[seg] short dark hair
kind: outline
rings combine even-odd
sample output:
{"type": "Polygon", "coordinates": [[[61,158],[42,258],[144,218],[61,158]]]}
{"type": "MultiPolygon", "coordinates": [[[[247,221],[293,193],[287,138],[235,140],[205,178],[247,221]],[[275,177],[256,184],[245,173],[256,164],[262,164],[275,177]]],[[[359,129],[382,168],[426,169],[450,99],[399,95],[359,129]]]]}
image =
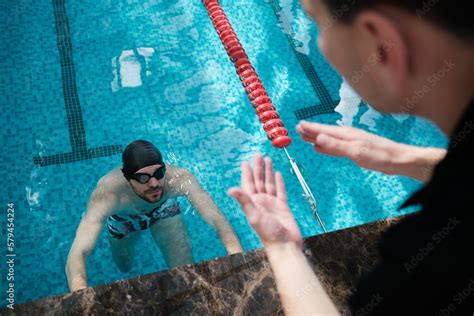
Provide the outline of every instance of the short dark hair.
{"type": "Polygon", "coordinates": [[[403,9],[421,18],[426,19],[439,26],[463,38],[473,39],[474,31],[474,24],[470,13],[471,1],[463,0],[459,1],[439,0],[324,0],[330,11],[339,18],[342,23],[349,23],[361,12],[365,10],[372,9],[385,5],[389,5],[403,9]]]}

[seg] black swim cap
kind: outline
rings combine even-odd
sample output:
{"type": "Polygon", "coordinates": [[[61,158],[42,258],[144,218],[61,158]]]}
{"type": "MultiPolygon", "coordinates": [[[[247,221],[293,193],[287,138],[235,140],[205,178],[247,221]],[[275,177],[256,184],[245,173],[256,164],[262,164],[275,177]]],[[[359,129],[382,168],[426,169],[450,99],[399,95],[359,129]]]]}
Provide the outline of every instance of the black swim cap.
{"type": "Polygon", "coordinates": [[[122,155],[123,166],[122,171],[124,175],[127,179],[133,174],[139,170],[145,167],[159,164],[164,165],[160,151],[151,143],[147,141],[143,140],[136,140],[128,145],[125,149],[122,155]]]}

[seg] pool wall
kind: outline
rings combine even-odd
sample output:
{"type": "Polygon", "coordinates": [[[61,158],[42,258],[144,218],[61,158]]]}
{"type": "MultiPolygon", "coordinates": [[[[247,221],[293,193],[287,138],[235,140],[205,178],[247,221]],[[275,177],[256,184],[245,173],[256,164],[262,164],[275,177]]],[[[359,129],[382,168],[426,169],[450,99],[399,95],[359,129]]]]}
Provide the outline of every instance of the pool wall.
{"type": "MultiPolygon", "coordinates": [[[[1,315],[33,315],[37,314],[58,315],[109,315],[269,315],[282,315],[282,309],[271,270],[263,249],[254,251],[230,256],[119,281],[86,289],[75,293],[56,296],[16,306],[14,311],[5,309],[0,311],[1,315]]],[[[386,229],[408,215],[385,220],[315,236],[305,239],[305,253],[326,290],[342,314],[348,313],[347,301],[353,290],[355,283],[360,276],[374,266],[378,259],[377,240],[386,229]]]]}

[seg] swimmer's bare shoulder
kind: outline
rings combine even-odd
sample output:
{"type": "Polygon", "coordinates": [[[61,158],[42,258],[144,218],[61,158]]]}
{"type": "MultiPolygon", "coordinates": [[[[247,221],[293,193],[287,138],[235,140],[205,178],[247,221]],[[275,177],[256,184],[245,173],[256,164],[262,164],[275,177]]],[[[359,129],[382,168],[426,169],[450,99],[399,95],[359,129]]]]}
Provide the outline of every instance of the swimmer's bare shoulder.
{"type": "Polygon", "coordinates": [[[192,174],[188,169],[178,167],[172,165],[166,164],[167,170],[166,180],[169,188],[169,194],[172,196],[180,196],[185,194],[184,190],[187,186],[189,179],[192,174]]]}
{"type": "Polygon", "coordinates": [[[107,174],[100,178],[95,189],[91,195],[88,203],[86,216],[87,216],[89,220],[96,221],[102,221],[106,218],[118,212],[123,198],[126,182],[119,167],[111,171],[107,174]]]}

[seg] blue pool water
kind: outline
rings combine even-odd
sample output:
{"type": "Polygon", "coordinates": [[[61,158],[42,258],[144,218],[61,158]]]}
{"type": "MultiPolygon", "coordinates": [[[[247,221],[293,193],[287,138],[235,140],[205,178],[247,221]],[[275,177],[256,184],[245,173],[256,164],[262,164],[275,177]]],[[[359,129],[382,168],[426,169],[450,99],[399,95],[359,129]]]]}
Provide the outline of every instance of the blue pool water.
{"type": "MultiPolygon", "coordinates": [[[[235,229],[246,251],[258,248],[262,245],[234,201],[226,195],[227,188],[239,184],[239,164],[257,152],[270,156],[286,179],[290,205],[305,236],[320,234],[321,230],[302,196],[302,191],[282,151],[273,148],[264,133],[200,0],[96,1],[1,1],[1,41],[4,47],[0,52],[1,144],[0,169],[2,215],[10,202],[15,204],[15,276],[16,304],[68,291],[64,270],[68,252],[89,197],[100,177],[120,164],[120,152],[129,142],[140,138],[152,141],[162,150],[168,162],[191,170],[210,194],[235,229]]],[[[221,0],[223,6],[290,132],[293,142],[289,150],[304,170],[304,174],[317,199],[320,214],[329,230],[336,230],[398,215],[398,207],[420,184],[407,178],[387,176],[361,169],[348,160],[328,157],[317,154],[299,139],[294,129],[300,118],[325,123],[356,126],[402,142],[419,145],[446,146],[446,140],[430,123],[414,117],[383,115],[360,103],[360,99],[344,86],[341,78],[327,63],[316,48],[317,30],[305,14],[297,0],[221,0]]],[[[114,264],[104,230],[88,261],[88,278],[91,286],[166,269],[162,256],[147,231],[136,246],[141,250],[130,273],[121,273],[114,264]]],[[[184,219],[192,242],[194,262],[226,255],[216,235],[183,199],[184,219]]],[[[5,306],[6,274],[6,217],[1,215],[1,305],[5,306]]]]}

